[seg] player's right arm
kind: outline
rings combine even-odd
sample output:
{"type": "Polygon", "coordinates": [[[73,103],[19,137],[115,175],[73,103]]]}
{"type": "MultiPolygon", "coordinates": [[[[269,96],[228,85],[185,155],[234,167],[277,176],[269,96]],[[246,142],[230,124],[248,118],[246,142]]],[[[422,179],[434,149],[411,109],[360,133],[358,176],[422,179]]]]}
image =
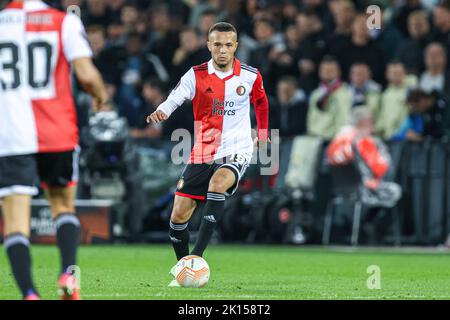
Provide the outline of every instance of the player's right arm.
{"type": "Polygon", "coordinates": [[[168,119],[173,112],[187,100],[192,100],[195,95],[195,75],[194,71],[191,67],[183,76],[164,102],[159,105],[156,111],[151,114],[147,117],[147,123],[157,123],[168,119]]]}
{"type": "Polygon", "coordinates": [[[75,74],[82,87],[93,97],[93,105],[94,111],[107,110],[111,109],[111,104],[102,78],[99,71],[92,62],[92,51],[87,40],[86,32],[79,17],[73,14],[67,14],[64,18],[62,29],[62,38],[65,57],[72,65],[75,74]]]}
{"type": "Polygon", "coordinates": [[[89,93],[94,99],[94,103],[93,105],[94,111],[107,110],[111,108],[111,104],[107,93],[105,87],[103,80],[98,70],[95,66],[90,58],[79,58],[72,61],[73,68],[76,76],[81,85],[85,91],[89,93]]]}

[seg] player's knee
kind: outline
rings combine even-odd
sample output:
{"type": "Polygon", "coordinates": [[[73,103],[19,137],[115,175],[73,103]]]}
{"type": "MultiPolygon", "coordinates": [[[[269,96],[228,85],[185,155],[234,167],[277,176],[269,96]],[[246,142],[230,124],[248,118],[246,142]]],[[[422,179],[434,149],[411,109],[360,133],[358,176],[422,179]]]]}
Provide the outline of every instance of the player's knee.
{"type": "Polygon", "coordinates": [[[174,223],[180,224],[181,223],[185,223],[189,218],[189,210],[186,210],[180,207],[175,205],[172,211],[171,217],[171,221],[174,223]]]}
{"type": "Polygon", "coordinates": [[[221,193],[225,193],[226,191],[229,187],[227,184],[225,179],[221,176],[217,177],[214,177],[210,180],[209,185],[208,191],[212,192],[221,193]]]}

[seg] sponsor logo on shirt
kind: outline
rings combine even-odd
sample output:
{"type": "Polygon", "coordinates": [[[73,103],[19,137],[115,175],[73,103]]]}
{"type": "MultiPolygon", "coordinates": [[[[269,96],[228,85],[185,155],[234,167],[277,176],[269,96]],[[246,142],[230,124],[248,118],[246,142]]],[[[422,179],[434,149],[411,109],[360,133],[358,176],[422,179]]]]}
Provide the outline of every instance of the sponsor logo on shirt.
{"type": "Polygon", "coordinates": [[[213,102],[212,115],[224,116],[225,115],[230,116],[234,116],[235,114],[235,110],[226,109],[234,107],[234,101],[226,101],[228,100],[223,101],[220,99],[213,99],[213,102]]]}

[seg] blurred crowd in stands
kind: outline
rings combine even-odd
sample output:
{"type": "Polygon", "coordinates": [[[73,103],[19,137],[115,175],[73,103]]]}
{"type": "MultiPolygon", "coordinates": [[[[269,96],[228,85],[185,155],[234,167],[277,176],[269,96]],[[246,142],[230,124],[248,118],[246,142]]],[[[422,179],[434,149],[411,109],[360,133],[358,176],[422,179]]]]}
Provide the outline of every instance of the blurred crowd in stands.
{"type": "MultiPolygon", "coordinates": [[[[239,33],[238,59],[260,70],[270,102],[270,127],[280,129],[281,138],[305,134],[316,135],[328,140],[335,136],[339,129],[348,123],[352,109],[364,105],[371,109],[375,123],[375,134],[386,141],[399,140],[420,141],[427,137],[439,139],[450,136],[450,5],[449,0],[243,0],[64,0],[52,2],[63,10],[72,5],[80,6],[81,14],[94,55],[94,60],[106,81],[108,90],[113,97],[119,113],[128,119],[131,135],[137,138],[169,136],[173,129],[182,127],[193,131],[192,110],[186,106],[178,109],[167,123],[147,126],[144,118],[159,105],[188,69],[209,59],[210,55],[206,47],[207,33],[211,25],[219,21],[226,21],[235,25],[239,33]],[[368,29],[366,8],[370,5],[377,5],[381,10],[381,29],[368,29]]],[[[88,105],[88,98],[81,93],[77,97],[78,106],[88,105]]]]}

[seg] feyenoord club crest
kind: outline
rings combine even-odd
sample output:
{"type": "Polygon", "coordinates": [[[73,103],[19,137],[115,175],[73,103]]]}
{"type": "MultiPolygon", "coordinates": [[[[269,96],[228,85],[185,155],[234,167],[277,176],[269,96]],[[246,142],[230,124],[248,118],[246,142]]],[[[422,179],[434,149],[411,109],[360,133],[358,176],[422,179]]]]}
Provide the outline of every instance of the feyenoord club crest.
{"type": "Polygon", "coordinates": [[[177,189],[179,190],[183,188],[184,184],[184,178],[182,178],[178,181],[177,185],[177,189]]]}
{"type": "Polygon", "coordinates": [[[244,95],[246,90],[244,86],[242,85],[241,85],[237,87],[236,92],[236,93],[240,96],[244,95]]]}

